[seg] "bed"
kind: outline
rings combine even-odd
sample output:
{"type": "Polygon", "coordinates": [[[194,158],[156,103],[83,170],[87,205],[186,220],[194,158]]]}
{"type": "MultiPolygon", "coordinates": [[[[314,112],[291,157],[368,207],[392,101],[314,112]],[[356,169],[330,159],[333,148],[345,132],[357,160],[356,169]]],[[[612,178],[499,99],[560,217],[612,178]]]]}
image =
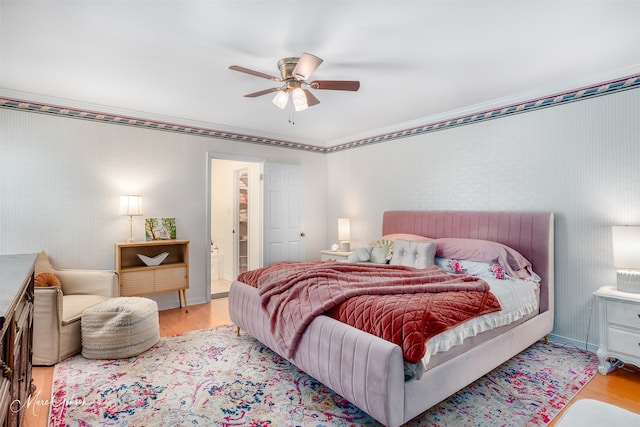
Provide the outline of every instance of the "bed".
{"type": "Polygon", "coordinates": [[[229,310],[231,319],[235,324],[315,378],[388,427],[400,426],[485,374],[547,335],[552,331],[554,318],[553,283],[553,214],[544,212],[420,211],[387,211],[383,215],[381,236],[401,234],[423,236],[434,239],[465,239],[496,242],[513,249],[529,261],[538,279],[537,296],[539,300],[535,312],[513,323],[471,336],[449,350],[435,354],[426,365],[425,371],[415,378],[405,380],[407,362],[399,345],[362,331],[324,314],[314,317],[299,337],[294,350],[284,349],[280,341],[272,334],[269,317],[262,307],[261,298],[256,288],[239,281],[232,282],[229,295],[229,310]]]}

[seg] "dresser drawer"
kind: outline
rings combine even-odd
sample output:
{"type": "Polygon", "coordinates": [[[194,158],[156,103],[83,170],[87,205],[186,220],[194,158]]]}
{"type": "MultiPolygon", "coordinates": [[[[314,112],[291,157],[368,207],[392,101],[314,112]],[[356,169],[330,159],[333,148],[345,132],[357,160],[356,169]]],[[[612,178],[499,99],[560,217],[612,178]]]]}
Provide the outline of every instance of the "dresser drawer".
{"type": "Polygon", "coordinates": [[[636,333],[611,327],[607,329],[608,331],[608,348],[610,351],[622,353],[632,356],[636,358],[640,358],[640,333],[636,333]]]}
{"type": "Polygon", "coordinates": [[[26,293],[26,292],[19,296],[17,304],[15,308],[15,318],[17,319],[21,317],[23,313],[27,312],[30,309],[29,304],[26,293]]]}
{"type": "Polygon", "coordinates": [[[20,343],[23,339],[22,334],[23,332],[28,331],[30,326],[29,323],[32,310],[31,303],[27,303],[23,305],[23,309],[20,313],[16,312],[16,324],[14,325],[15,331],[14,356],[18,354],[15,350],[19,348],[20,343]]]}
{"type": "Polygon", "coordinates": [[[607,300],[607,323],[611,325],[618,325],[623,326],[626,328],[632,328],[640,331],[640,305],[621,301],[607,300]]]}

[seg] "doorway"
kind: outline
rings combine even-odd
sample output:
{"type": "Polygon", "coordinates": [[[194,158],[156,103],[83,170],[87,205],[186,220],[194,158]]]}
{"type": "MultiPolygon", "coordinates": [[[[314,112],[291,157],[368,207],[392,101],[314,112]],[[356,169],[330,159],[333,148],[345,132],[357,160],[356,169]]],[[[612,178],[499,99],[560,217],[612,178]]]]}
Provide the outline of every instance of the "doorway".
{"type": "Polygon", "coordinates": [[[209,219],[211,299],[227,297],[230,285],[240,272],[257,268],[262,265],[262,183],[261,179],[264,161],[243,157],[209,154],[209,219]]]}

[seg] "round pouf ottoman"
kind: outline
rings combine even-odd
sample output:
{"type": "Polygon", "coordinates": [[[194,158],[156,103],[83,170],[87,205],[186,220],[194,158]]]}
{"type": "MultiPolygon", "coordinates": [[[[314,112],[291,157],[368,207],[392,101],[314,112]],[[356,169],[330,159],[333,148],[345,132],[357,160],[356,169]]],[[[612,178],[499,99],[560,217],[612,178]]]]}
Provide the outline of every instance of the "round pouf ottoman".
{"type": "Polygon", "coordinates": [[[157,303],[151,299],[138,297],[120,297],[109,299],[87,309],[83,313],[81,319],[82,354],[87,359],[117,359],[135,356],[147,350],[159,341],[159,324],[157,303]]]}

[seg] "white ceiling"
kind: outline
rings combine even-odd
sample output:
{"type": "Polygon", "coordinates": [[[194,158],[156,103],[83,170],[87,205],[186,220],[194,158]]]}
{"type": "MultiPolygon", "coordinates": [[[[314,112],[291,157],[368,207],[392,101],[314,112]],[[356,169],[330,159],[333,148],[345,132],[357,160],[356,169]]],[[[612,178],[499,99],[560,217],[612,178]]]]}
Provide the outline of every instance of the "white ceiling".
{"type": "Polygon", "coordinates": [[[60,1],[0,0],[0,86],[3,94],[21,93],[33,101],[46,97],[61,100],[69,106],[90,105],[103,111],[120,108],[141,117],[155,116],[206,124],[211,128],[327,146],[476,108],[516,99],[525,100],[640,72],[640,1],[526,1],[514,0],[470,1],[446,0],[407,1],[321,0],[295,1],[201,0],[60,1]],[[279,85],[274,82],[229,70],[229,65],[240,65],[278,77],[277,61],[283,57],[298,56],[305,51],[325,59],[310,80],[361,80],[359,92],[314,91],[321,104],[295,114],[295,125],[288,124],[289,110],[280,110],[271,103],[274,94],[248,99],[245,94],[279,85]]]}

